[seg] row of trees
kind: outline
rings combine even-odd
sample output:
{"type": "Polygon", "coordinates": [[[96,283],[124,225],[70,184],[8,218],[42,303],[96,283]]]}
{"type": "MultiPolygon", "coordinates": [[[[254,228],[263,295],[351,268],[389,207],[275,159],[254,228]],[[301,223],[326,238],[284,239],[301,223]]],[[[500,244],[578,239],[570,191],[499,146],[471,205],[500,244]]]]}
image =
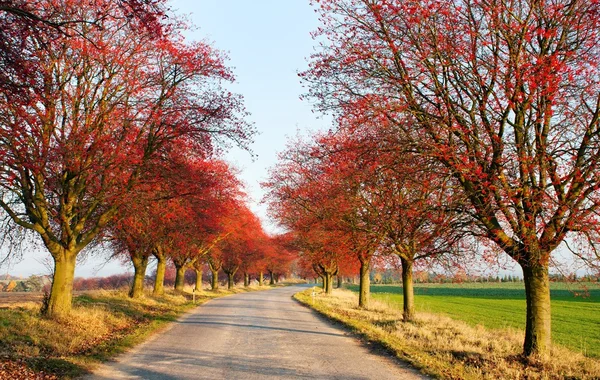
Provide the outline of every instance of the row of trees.
{"type": "Polygon", "coordinates": [[[504,1],[488,0],[438,0],[411,2],[391,0],[315,0],[322,24],[315,34],[320,49],[311,57],[310,69],[301,74],[319,111],[333,113],[337,129],[289,147],[268,182],[274,215],[297,236],[302,252],[319,274],[330,275],[351,255],[362,267],[360,305],[366,305],[368,281],[365,275],[373,252],[390,252],[402,258],[406,320],[412,316],[410,270],[415,260],[454,255],[461,246],[482,245],[475,253],[493,258],[504,252],[523,269],[527,308],[524,355],[546,354],[551,335],[549,274],[552,252],[561,245],[592,265],[598,265],[600,194],[600,11],[600,2],[581,0],[504,1]]]}
{"type": "Polygon", "coordinates": [[[153,295],[163,295],[165,278],[168,262],[172,263],[175,269],[174,289],[183,292],[186,270],[193,269],[196,273],[196,289],[201,291],[203,270],[207,266],[211,273],[211,288],[217,289],[220,270],[227,275],[229,289],[234,286],[234,276],[239,272],[243,273],[245,286],[249,284],[251,274],[256,275],[262,285],[263,274],[268,272],[273,281],[277,276],[286,274],[292,258],[291,253],[278,242],[279,238],[268,236],[263,230],[259,219],[247,208],[241,186],[229,167],[224,162],[216,160],[194,161],[187,157],[182,160],[169,160],[169,169],[159,167],[155,178],[149,170],[144,177],[152,179],[139,184],[142,188],[135,201],[121,207],[114,221],[108,228],[106,233],[114,255],[132,263],[135,271],[130,296],[134,298],[142,297],[148,264],[151,257],[156,259],[153,295]]]}
{"type": "MultiPolygon", "coordinates": [[[[167,258],[174,262],[179,272],[190,266],[200,266],[200,257],[206,259],[214,272],[221,268],[228,273],[265,269],[273,262],[280,262],[273,240],[264,233],[257,219],[245,205],[241,188],[232,170],[218,157],[223,149],[233,144],[246,149],[254,132],[253,126],[246,122],[242,98],[224,88],[235,79],[225,63],[225,55],[204,42],[187,43],[182,36],[189,26],[169,13],[165,1],[103,0],[85,2],[69,0],[0,1],[0,207],[6,217],[4,226],[5,242],[17,244],[28,231],[42,242],[54,260],[53,280],[46,315],[54,317],[70,313],[75,265],[83,250],[108,242],[117,255],[128,257],[136,270],[131,296],[140,296],[148,259],[152,254],[158,261],[156,293],[163,292],[161,279],[167,258]]],[[[284,271],[282,267],[273,264],[273,271],[284,271]]]]}

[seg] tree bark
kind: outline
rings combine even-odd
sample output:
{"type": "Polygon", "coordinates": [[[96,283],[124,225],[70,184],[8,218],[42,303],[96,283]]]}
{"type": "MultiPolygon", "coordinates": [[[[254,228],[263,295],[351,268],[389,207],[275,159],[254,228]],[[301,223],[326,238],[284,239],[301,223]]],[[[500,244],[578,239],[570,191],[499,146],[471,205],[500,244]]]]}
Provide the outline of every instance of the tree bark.
{"type": "Polygon", "coordinates": [[[219,286],[218,281],[218,270],[215,270],[211,268],[212,279],[211,280],[211,289],[213,290],[217,290],[219,286]]]}
{"type": "Polygon", "coordinates": [[[202,270],[196,269],[195,270],[196,274],[196,278],[195,291],[198,292],[202,290],[202,270]]]}
{"type": "Polygon", "coordinates": [[[407,260],[401,257],[402,271],[403,295],[403,318],[404,322],[412,321],[414,318],[414,300],[413,277],[413,261],[407,260]]]}
{"type": "Polygon", "coordinates": [[[235,272],[229,272],[231,273],[227,273],[228,277],[228,290],[230,290],[234,288],[234,276],[235,272]]]}
{"type": "Polygon", "coordinates": [[[273,285],[275,284],[274,275],[273,277],[273,272],[271,271],[269,271],[270,277],[270,281],[269,285],[273,285]]]}
{"type": "Polygon", "coordinates": [[[343,277],[339,275],[337,277],[337,287],[338,289],[342,288],[343,284],[343,277]]]}
{"type": "Polygon", "coordinates": [[[176,266],[176,273],[175,284],[174,289],[179,292],[183,292],[184,288],[186,267],[175,264],[176,266]]]}
{"type": "Polygon", "coordinates": [[[164,294],[164,282],[166,267],[166,257],[162,254],[158,254],[154,253],[155,257],[157,258],[157,262],[156,275],[153,292],[153,296],[159,296],[164,294]]]}
{"type": "Polygon", "coordinates": [[[141,298],[143,295],[144,283],[146,271],[149,259],[149,257],[146,253],[141,255],[134,255],[131,257],[134,268],[134,277],[131,289],[130,288],[129,297],[132,298],[141,298]]]}
{"type": "Polygon", "coordinates": [[[264,284],[264,279],[263,277],[264,275],[262,271],[260,271],[258,279],[259,283],[259,286],[263,286],[264,284]]]}
{"type": "Polygon", "coordinates": [[[543,355],[547,353],[550,347],[551,341],[551,308],[550,291],[548,271],[548,265],[530,265],[527,263],[521,265],[523,270],[526,295],[527,312],[526,313],[526,326],[524,346],[524,352],[525,356],[543,355]]]}
{"type": "Polygon", "coordinates": [[[359,307],[364,308],[368,308],[370,296],[370,261],[366,260],[360,260],[360,271],[359,294],[359,307]]]}
{"type": "Polygon", "coordinates": [[[244,275],[244,287],[248,287],[250,283],[249,274],[245,272],[244,275]]]}
{"type": "Polygon", "coordinates": [[[43,312],[47,317],[56,318],[64,317],[70,313],[72,305],[73,281],[77,254],[69,251],[53,256],[55,264],[53,276],[53,280],[49,297],[48,308],[43,312]]]}
{"type": "Polygon", "coordinates": [[[332,292],[333,274],[329,273],[325,273],[325,280],[326,278],[325,285],[325,293],[327,294],[331,294],[332,292]]]}

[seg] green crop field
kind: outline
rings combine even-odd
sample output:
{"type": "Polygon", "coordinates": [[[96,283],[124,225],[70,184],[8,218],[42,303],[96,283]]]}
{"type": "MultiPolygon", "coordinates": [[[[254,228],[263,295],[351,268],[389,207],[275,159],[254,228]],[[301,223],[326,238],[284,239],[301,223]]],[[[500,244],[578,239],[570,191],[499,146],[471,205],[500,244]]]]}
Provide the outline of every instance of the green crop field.
{"type": "MultiPolygon", "coordinates": [[[[524,331],[526,306],[524,287],[522,283],[466,283],[462,284],[415,284],[415,306],[418,311],[433,313],[442,313],[473,325],[481,324],[487,328],[514,328],[524,331]]],[[[552,311],[552,330],[554,342],[592,357],[600,357],[600,284],[596,283],[577,284],[559,283],[551,283],[552,311]]],[[[403,307],[402,287],[397,285],[371,285],[373,298],[403,307]]],[[[358,292],[358,285],[349,285],[348,288],[358,292]]]]}

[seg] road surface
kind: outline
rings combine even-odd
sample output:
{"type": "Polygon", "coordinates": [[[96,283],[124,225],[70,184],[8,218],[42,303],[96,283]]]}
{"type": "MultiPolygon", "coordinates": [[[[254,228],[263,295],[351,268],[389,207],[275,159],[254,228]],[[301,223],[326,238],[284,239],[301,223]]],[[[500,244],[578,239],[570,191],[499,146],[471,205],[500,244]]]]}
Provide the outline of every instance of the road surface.
{"type": "Polygon", "coordinates": [[[175,322],[170,329],[100,368],[87,380],[148,379],[172,380],[177,379],[356,379],[423,379],[418,373],[381,354],[373,353],[341,328],[334,326],[290,297],[302,287],[295,286],[241,294],[212,300],[175,322]]]}

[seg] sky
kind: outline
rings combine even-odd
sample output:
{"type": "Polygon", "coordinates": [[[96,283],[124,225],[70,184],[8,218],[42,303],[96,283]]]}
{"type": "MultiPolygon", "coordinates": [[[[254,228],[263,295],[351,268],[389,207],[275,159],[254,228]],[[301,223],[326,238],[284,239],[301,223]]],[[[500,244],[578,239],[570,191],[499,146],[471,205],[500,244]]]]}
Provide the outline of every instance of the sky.
{"type": "MultiPolygon", "coordinates": [[[[307,0],[173,0],[169,4],[177,14],[185,18],[197,28],[184,36],[190,40],[206,40],[229,56],[228,66],[232,68],[237,80],[229,89],[244,96],[246,109],[250,112],[248,120],[254,124],[259,133],[252,147],[255,159],[248,152],[232,148],[225,156],[240,171],[239,176],[245,183],[250,200],[250,208],[260,217],[267,232],[273,232],[277,229],[267,218],[265,205],[259,204],[263,194],[259,182],[266,180],[269,168],[275,165],[278,153],[285,148],[287,137],[293,137],[299,132],[330,128],[329,118],[318,118],[309,102],[299,100],[304,91],[297,74],[307,67],[307,59],[313,51],[314,43],[309,34],[319,26],[317,16],[307,0]]],[[[0,274],[27,276],[34,274],[49,274],[52,267],[48,265],[49,255],[41,248],[30,248],[19,263],[15,260],[0,267],[0,274]]],[[[94,252],[75,268],[77,277],[105,276],[132,270],[127,265],[123,266],[118,262],[106,262],[107,252],[94,252]]]]}
{"type": "Polygon", "coordinates": [[[263,194],[259,184],[268,176],[268,169],[276,163],[277,153],[284,149],[287,138],[296,135],[296,131],[318,130],[329,127],[328,119],[318,119],[308,102],[300,100],[300,95],[304,92],[297,73],[307,67],[306,59],[313,51],[313,41],[309,34],[319,26],[317,16],[307,0],[177,0],[170,2],[178,14],[187,16],[199,29],[185,36],[191,40],[208,40],[216,48],[226,52],[230,59],[229,64],[237,78],[232,90],[243,95],[247,109],[251,114],[248,119],[254,123],[259,132],[252,147],[253,153],[258,157],[253,161],[249,153],[233,148],[226,156],[240,171],[240,177],[246,184],[248,192],[252,199],[250,208],[261,217],[266,231],[273,232],[275,228],[268,222],[264,206],[258,204],[263,194]]]}

